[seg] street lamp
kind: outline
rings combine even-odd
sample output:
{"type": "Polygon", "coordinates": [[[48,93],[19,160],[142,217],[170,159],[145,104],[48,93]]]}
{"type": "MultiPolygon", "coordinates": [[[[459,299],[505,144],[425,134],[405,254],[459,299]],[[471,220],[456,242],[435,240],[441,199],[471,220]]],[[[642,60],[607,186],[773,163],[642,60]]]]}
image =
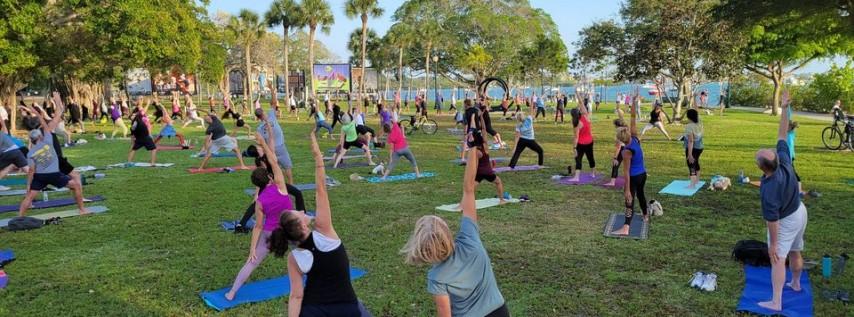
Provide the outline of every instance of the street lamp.
{"type": "Polygon", "coordinates": [[[438,55],[433,55],[432,59],[434,63],[434,86],[435,104],[435,108],[438,112],[440,102],[437,81],[437,64],[439,59],[438,55]]]}

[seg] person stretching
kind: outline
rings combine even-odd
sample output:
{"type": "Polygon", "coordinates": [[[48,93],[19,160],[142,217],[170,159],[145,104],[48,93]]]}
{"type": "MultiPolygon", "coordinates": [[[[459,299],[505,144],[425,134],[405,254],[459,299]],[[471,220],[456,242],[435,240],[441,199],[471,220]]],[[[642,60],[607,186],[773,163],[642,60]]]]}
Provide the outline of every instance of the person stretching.
{"type": "MultiPolygon", "coordinates": [[[[244,283],[266,257],[271,249],[270,238],[273,233],[280,225],[280,218],[284,214],[296,213],[292,204],[282,171],[277,164],[271,164],[272,175],[264,168],[257,168],[252,172],[251,181],[258,189],[254,208],[256,221],[252,233],[249,256],[247,260],[237,275],[231,288],[225,295],[226,300],[232,301],[244,283]]],[[[277,160],[275,150],[270,148],[261,134],[257,132],[256,141],[267,157],[273,161],[277,160]]]]}
{"type": "Polygon", "coordinates": [[[579,101],[580,106],[571,110],[572,123],[574,127],[575,135],[573,147],[575,154],[575,167],[574,176],[569,180],[575,182],[579,182],[582,166],[582,156],[586,156],[589,166],[592,169],[591,174],[595,174],[594,143],[592,132],[592,125],[589,119],[589,114],[586,107],[579,101]]]}
{"type": "Polygon", "coordinates": [[[312,105],[311,110],[309,117],[314,117],[316,122],[315,127],[315,133],[319,132],[322,128],[327,130],[327,137],[332,139],[333,128],[325,121],[325,117],[323,112],[318,112],[316,106],[312,105]]]}
{"type": "Polygon", "coordinates": [[[276,153],[277,162],[283,171],[288,184],[294,184],[292,170],[293,165],[285,142],[283,131],[276,118],[276,111],[272,109],[265,113],[262,108],[256,108],[254,112],[256,118],[260,123],[256,129],[256,132],[261,134],[276,153]]]}
{"type": "MultiPolygon", "coordinates": [[[[624,149],[626,144],[622,142],[619,138],[615,137],[615,148],[613,157],[612,162],[612,166],[611,177],[609,181],[603,184],[603,186],[608,186],[612,187],[615,186],[617,177],[618,177],[619,168],[622,162],[622,156],[621,154],[624,149]]],[[[619,132],[621,128],[626,128],[625,122],[621,119],[615,119],[613,123],[617,131],[615,132],[619,132]]]]}
{"type": "Polygon", "coordinates": [[[151,138],[149,126],[143,118],[147,116],[142,103],[138,103],[136,110],[130,117],[131,123],[131,142],[132,146],[128,156],[127,164],[132,164],[136,151],[141,148],[145,147],[146,150],[150,152],[150,162],[153,168],[155,166],[157,149],[155,142],[151,138]]]}
{"type": "Polygon", "coordinates": [[[287,255],[287,267],[291,290],[287,304],[288,316],[371,316],[358,299],[351,282],[349,258],[345,247],[334,228],[332,220],[332,214],[327,191],[323,156],[319,148],[314,130],[311,131],[311,148],[315,162],[316,202],[316,217],[312,226],[312,221],[305,213],[291,212],[282,215],[278,225],[272,233],[270,241],[270,250],[277,257],[283,257],[287,253],[289,245],[296,245],[295,249],[287,255]]]}
{"type": "MultiPolygon", "coordinates": [[[[183,150],[189,149],[189,144],[185,140],[184,136],[180,133],[178,133],[174,127],[174,122],[169,116],[161,117],[161,121],[163,126],[160,131],[158,135],[154,140],[154,145],[158,144],[160,140],[164,137],[170,138],[174,136],[178,138],[179,142],[183,150]]],[[[154,106],[162,112],[163,111],[162,106],[155,104],[154,106]]]]}
{"type": "Polygon", "coordinates": [[[690,183],[689,188],[694,188],[698,184],[700,176],[700,157],[704,149],[703,140],[704,131],[703,126],[699,121],[699,116],[697,110],[693,109],[689,109],[686,113],[689,123],[686,125],[683,139],[685,150],[685,155],[690,177],[690,183]]]}
{"type": "Polygon", "coordinates": [[[238,142],[234,137],[228,136],[225,127],[216,115],[210,114],[204,117],[208,124],[206,132],[207,137],[206,138],[203,150],[205,152],[205,156],[200,165],[199,170],[204,169],[208,161],[213,153],[218,153],[220,149],[224,149],[228,151],[232,151],[236,153],[240,165],[239,169],[248,169],[244,162],[241,152],[238,147],[238,142]]]}
{"type": "Polygon", "coordinates": [[[558,117],[560,117],[560,122],[563,123],[564,121],[564,109],[566,105],[565,103],[566,99],[559,95],[557,99],[556,109],[554,122],[557,123],[558,121],[558,117]]]}
{"type": "MultiPolygon", "coordinates": [[[[244,156],[255,157],[255,167],[266,169],[270,175],[273,175],[273,168],[263,151],[259,152],[257,147],[254,145],[250,145],[245,152],[244,156]]],[[[295,210],[302,211],[306,210],[304,198],[301,191],[293,185],[286,183],[287,191],[290,196],[293,196],[292,200],[295,206],[295,210]]],[[[248,233],[249,229],[245,226],[255,213],[255,203],[253,199],[253,202],[246,210],[242,218],[235,226],[234,232],[237,234],[242,233],[248,233]]],[[[256,198],[258,193],[262,188],[256,188],[256,198]]]]}
{"type": "Polygon", "coordinates": [[[197,108],[192,99],[188,94],[185,99],[185,103],[187,104],[187,117],[184,124],[183,124],[182,128],[186,128],[191,122],[197,121],[201,124],[201,128],[205,129],[205,122],[198,114],[197,108]]]}
{"type": "MultiPolygon", "coordinates": [[[[25,173],[29,173],[29,164],[25,154],[26,148],[22,148],[16,144],[12,136],[11,136],[4,120],[0,120],[0,133],[3,133],[0,137],[0,164],[0,179],[5,178],[14,168],[25,173]]],[[[0,187],[6,188],[2,190],[8,190],[9,188],[1,185],[0,187]]]]}
{"type": "Polygon", "coordinates": [[[391,145],[388,147],[389,151],[389,163],[384,172],[381,180],[385,180],[386,178],[394,169],[401,157],[405,157],[411,164],[417,177],[420,177],[420,173],[414,156],[410,149],[409,149],[405,134],[402,132],[400,127],[395,120],[389,124],[383,125],[383,129],[388,136],[386,141],[391,145]]]}
{"type": "Polygon", "coordinates": [[[474,139],[475,148],[477,151],[478,165],[475,180],[478,184],[485,180],[495,184],[498,198],[499,200],[499,204],[505,204],[506,202],[504,196],[504,186],[500,177],[494,172],[493,163],[481,134],[475,134],[474,139]]]}
{"type": "Polygon", "coordinates": [[[482,126],[487,133],[493,137],[493,142],[499,145],[500,148],[506,148],[506,144],[502,141],[500,133],[494,130],[491,124],[491,119],[489,114],[491,109],[488,105],[488,101],[482,98],[479,106],[480,112],[481,110],[480,118],[482,121],[482,126]]]}
{"type": "Polygon", "coordinates": [[[113,122],[114,126],[111,136],[111,139],[114,139],[117,133],[121,130],[122,137],[128,137],[128,129],[123,120],[122,116],[121,107],[116,103],[115,99],[111,98],[111,104],[109,107],[110,117],[113,122]]]}
{"type": "Polygon", "coordinates": [[[462,213],[459,232],[453,237],[448,225],[442,218],[434,215],[423,216],[416,222],[414,231],[400,252],[404,255],[405,263],[412,265],[432,265],[427,274],[427,290],[433,297],[437,316],[473,316],[504,317],[511,316],[497,283],[489,256],[481,240],[475,199],[477,183],[476,178],[478,167],[478,151],[469,151],[467,165],[465,170],[461,203],[462,213]]]}
{"type": "Polygon", "coordinates": [[[804,246],[804,236],[808,218],[807,209],[801,201],[797,181],[786,138],[789,125],[789,95],[787,91],[782,96],[782,112],[778,130],[776,150],[768,149],[761,149],[756,154],[756,165],[763,173],[761,180],[760,191],[762,214],[767,226],[768,246],[768,253],[771,264],[772,297],[768,300],[757,304],[762,307],[774,311],[782,310],[782,296],[784,285],[797,292],[802,291],[800,282],[803,266],[803,259],[801,253],[804,246]],[[786,261],[787,257],[792,274],[792,279],[790,283],[786,283],[786,261]]]}
{"type": "MultiPolygon", "coordinates": [[[[648,124],[643,128],[641,132],[641,136],[645,135],[647,131],[653,128],[657,128],[666,136],[668,140],[672,140],[665,128],[661,117],[667,117],[666,113],[662,109],[661,103],[656,102],[652,111],[650,115],[650,120],[648,124]]],[[[634,98],[637,99],[637,97],[634,98]]]]}
{"type": "Polygon", "coordinates": [[[645,169],[643,153],[637,131],[636,123],[636,119],[638,103],[638,93],[636,89],[631,108],[630,128],[622,127],[617,129],[617,139],[626,144],[622,153],[622,160],[624,168],[625,182],[624,189],[625,217],[625,221],[622,228],[613,232],[614,235],[628,235],[634,212],[634,200],[637,198],[641,206],[644,221],[649,222],[648,207],[644,190],[647,174],[645,169]]]}
{"type": "Polygon", "coordinates": [[[349,113],[343,113],[341,119],[341,134],[339,143],[337,156],[335,160],[333,168],[337,168],[343,159],[350,147],[362,148],[368,161],[371,166],[377,165],[372,161],[372,154],[370,148],[358,136],[355,123],[349,113]]]}
{"type": "MultiPolygon", "coordinates": [[[[517,122],[516,126],[515,145],[514,153],[511,159],[509,166],[513,170],[521,154],[525,148],[529,148],[538,154],[538,165],[543,167],[544,159],[543,150],[539,144],[535,140],[533,122],[533,118],[530,114],[526,115],[522,112],[517,112],[515,116],[517,122]]],[[[532,106],[528,108],[532,112],[534,111],[534,107],[532,106]]]]}
{"type": "Polygon", "coordinates": [[[173,93],[171,100],[172,110],[171,117],[174,121],[178,118],[184,119],[183,118],[183,116],[179,99],[177,93],[173,93]]]}

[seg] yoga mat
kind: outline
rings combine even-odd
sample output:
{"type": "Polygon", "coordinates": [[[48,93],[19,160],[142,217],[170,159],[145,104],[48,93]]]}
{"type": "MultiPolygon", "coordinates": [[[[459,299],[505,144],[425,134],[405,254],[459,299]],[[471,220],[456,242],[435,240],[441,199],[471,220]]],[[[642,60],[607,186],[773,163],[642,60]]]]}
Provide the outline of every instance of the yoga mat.
{"type": "Polygon", "coordinates": [[[847,179],[847,184],[853,186],[854,186],[854,179],[849,179],[848,181],[847,179]]]}
{"type": "MultiPolygon", "coordinates": [[[[347,162],[343,161],[338,164],[337,170],[338,169],[343,169],[357,167],[365,167],[372,166],[367,163],[369,162],[360,161],[362,162],[347,162]]],[[[330,163],[326,166],[330,168],[334,167],[334,162],[328,162],[330,163]]]]}
{"type": "Polygon", "coordinates": [[[14,253],[11,249],[6,249],[4,250],[0,250],[0,266],[4,266],[9,263],[15,260],[16,259],[14,253]]]}
{"type": "Polygon", "coordinates": [[[578,181],[572,181],[572,176],[561,177],[557,182],[558,184],[565,185],[585,185],[592,184],[602,181],[602,175],[595,175],[592,173],[585,173],[580,173],[578,181]]]}
{"type": "MultiPolygon", "coordinates": [[[[22,189],[18,189],[20,190],[14,190],[0,191],[0,196],[12,196],[25,195],[27,191],[28,190],[22,189]]],[[[65,187],[58,189],[47,190],[45,191],[49,193],[60,192],[65,192],[69,191],[69,189],[65,187]]],[[[53,187],[49,187],[47,188],[51,188],[53,187]]]]}
{"type": "MultiPolygon", "coordinates": [[[[185,150],[182,146],[178,145],[157,145],[157,150],[162,151],[164,151],[185,150]]],[[[188,150],[194,149],[194,146],[190,145],[188,150]]]]}
{"type": "Polygon", "coordinates": [[[21,185],[26,185],[27,179],[25,178],[3,178],[5,179],[0,179],[0,185],[6,186],[21,185]]]}
{"type": "MultiPolygon", "coordinates": [[[[224,230],[229,231],[234,231],[234,229],[239,222],[239,220],[235,220],[233,221],[221,221],[220,225],[224,230]]],[[[247,221],[246,227],[248,228],[252,228],[256,225],[255,224],[254,216],[247,221]]],[[[316,215],[316,211],[307,211],[306,214],[310,217],[308,218],[314,219],[316,215]]]]}
{"type": "MultiPolygon", "coordinates": [[[[493,157],[490,159],[496,163],[510,162],[510,158],[504,157],[493,157]]],[[[452,163],[464,166],[467,164],[463,160],[458,158],[459,159],[451,160],[452,163]]]]}
{"type": "Polygon", "coordinates": [[[707,183],[704,181],[699,181],[694,188],[687,188],[690,184],[690,180],[675,180],[658,192],[661,194],[668,194],[682,196],[693,196],[697,191],[703,187],[707,183]]]}
{"type": "MultiPolygon", "coordinates": [[[[44,201],[34,201],[30,209],[36,209],[51,208],[56,207],[67,206],[76,204],[75,198],[66,198],[64,199],[60,199],[44,201]]],[[[20,209],[20,205],[2,205],[0,208],[0,213],[6,212],[17,211],[20,209]]],[[[105,199],[101,195],[84,198],[84,202],[91,202],[102,201],[105,199]]]]}
{"type": "MultiPolygon", "coordinates": [[[[476,209],[480,210],[481,209],[499,206],[499,198],[489,198],[487,199],[482,199],[476,200],[476,209]]],[[[459,203],[452,203],[454,204],[449,204],[435,207],[435,209],[443,211],[454,212],[460,212],[461,210],[459,203]]],[[[505,201],[508,203],[518,203],[521,201],[518,199],[510,199],[505,201]]]]}
{"type": "Polygon", "coordinates": [[[606,179],[605,183],[600,184],[597,184],[597,186],[610,189],[616,189],[620,190],[624,189],[625,182],[625,178],[622,176],[618,176],[615,180],[615,184],[612,186],[608,186],[604,185],[611,179],[609,178],[606,179]]]}
{"type": "Polygon", "coordinates": [[[245,135],[240,135],[242,136],[236,136],[235,139],[238,140],[254,140],[256,139],[254,135],[249,136],[245,135]]]}
{"type": "MultiPolygon", "coordinates": [[[[130,164],[126,163],[121,163],[113,164],[106,166],[109,168],[118,168],[141,167],[152,167],[151,163],[143,162],[135,162],[130,164]]],[[[174,165],[174,163],[156,163],[153,167],[170,167],[174,165]]]]}
{"type": "MultiPolygon", "coordinates": [[[[346,152],[351,153],[364,154],[364,150],[360,148],[352,148],[352,147],[346,152]]],[[[327,150],[327,153],[335,153],[337,152],[335,148],[332,148],[327,150]]],[[[371,153],[375,153],[379,151],[378,149],[371,149],[371,153]]]]}
{"type": "Polygon", "coordinates": [[[496,173],[508,172],[529,171],[534,171],[542,169],[547,167],[543,166],[543,167],[536,165],[518,165],[513,169],[512,169],[508,166],[495,168],[494,171],[496,173]]]}
{"type": "MultiPolygon", "coordinates": [[[[415,173],[408,173],[404,174],[394,175],[387,176],[385,180],[382,180],[381,177],[377,176],[366,178],[366,181],[373,183],[378,183],[399,181],[408,180],[413,180],[417,179],[415,173]]],[[[420,178],[432,177],[436,175],[432,172],[422,172],[420,178]]]]}
{"type": "Polygon", "coordinates": [[[452,135],[463,135],[464,133],[464,129],[452,128],[447,128],[447,131],[452,135]]]}
{"type": "Polygon", "coordinates": [[[251,171],[255,169],[255,166],[248,166],[247,165],[248,169],[244,170],[239,169],[239,166],[233,166],[229,167],[212,167],[203,169],[191,168],[186,170],[191,174],[195,174],[218,173],[223,173],[225,168],[229,168],[233,169],[233,172],[247,171],[251,171]]]}
{"type": "MultiPolygon", "coordinates": [[[[49,213],[33,215],[29,215],[29,217],[45,220],[56,217],[64,218],[78,216],[80,215],[78,210],[69,210],[49,213]]],[[[109,210],[106,206],[91,206],[86,208],[90,213],[95,214],[103,213],[109,210]]],[[[8,222],[13,218],[7,218],[5,219],[0,219],[0,228],[4,228],[8,226],[8,222]]]]}
{"type": "MultiPolygon", "coordinates": [[[[233,300],[229,301],[225,299],[224,295],[230,290],[230,286],[220,289],[201,293],[200,295],[204,302],[210,307],[218,311],[229,309],[239,305],[265,301],[285,296],[289,294],[290,290],[290,278],[286,275],[275,278],[253,282],[244,284],[237,293],[233,300]]],[[[355,280],[364,276],[367,272],[361,269],[350,267],[350,276],[351,280],[355,280]]]]}
{"type": "Polygon", "coordinates": [[[99,169],[93,166],[81,166],[79,167],[74,168],[74,171],[81,172],[95,171],[99,169]]]}
{"type": "MultiPolygon", "coordinates": [[[[784,285],[782,297],[782,311],[776,312],[758,306],[759,302],[766,301],[770,299],[772,295],[771,276],[771,267],[760,267],[744,265],[745,277],[745,284],[742,295],[739,300],[736,310],[738,312],[744,312],[767,316],[775,316],[780,315],[790,317],[796,317],[813,316],[813,301],[811,287],[807,271],[802,272],[800,281],[802,290],[799,293],[784,285]]],[[[786,275],[786,282],[791,281],[791,272],[787,268],[786,275]]],[[[841,306],[836,309],[846,309],[841,306]]]]}
{"type": "MultiPolygon", "coordinates": [[[[362,155],[345,155],[343,158],[343,160],[350,159],[354,159],[363,158],[365,157],[363,153],[362,155]]],[[[323,157],[324,161],[330,161],[334,159],[336,157],[332,156],[323,157]]]]}
{"type": "MultiPolygon", "coordinates": [[[[212,153],[211,158],[220,158],[233,157],[237,157],[236,153],[232,152],[220,152],[216,153],[212,153]]],[[[206,154],[202,153],[196,153],[191,155],[191,158],[204,158],[206,154]]]]}
{"type": "Polygon", "coordinates": [[[621,228],[625,222],[625,217],[624,213],[613,213],[608,218],[604,227],[603,235],[607,237],[635,239],[644,240],[648,238],[649,227],[647,223],[643,221],[643,215],[635,213],[632,219],[629,230],[629,235],[624,236],[620,235],[613,235],[612,232],[621,228]]]}

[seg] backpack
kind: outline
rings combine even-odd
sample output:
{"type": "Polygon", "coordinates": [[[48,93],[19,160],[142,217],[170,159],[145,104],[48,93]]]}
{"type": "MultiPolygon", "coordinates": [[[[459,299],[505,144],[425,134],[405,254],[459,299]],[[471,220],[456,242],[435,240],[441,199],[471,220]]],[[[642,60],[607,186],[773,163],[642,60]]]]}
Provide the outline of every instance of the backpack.
{"type": "Polygon", "coordinates": [[[767,267],[771,265],[767,244],[763,242],[755,240],[742,240],[737,242],[732,252],[732,257],[743,264],[755,266],[763,266],[767,267]]]}
{"type": "Polygon", "coordinates": [[[8,223],[7,228],[10,231],[15,231],[36,229],[40,228],[45,225],[45,221],[43,220],[32,217],[16,217],[11,219],[8,223]]]}

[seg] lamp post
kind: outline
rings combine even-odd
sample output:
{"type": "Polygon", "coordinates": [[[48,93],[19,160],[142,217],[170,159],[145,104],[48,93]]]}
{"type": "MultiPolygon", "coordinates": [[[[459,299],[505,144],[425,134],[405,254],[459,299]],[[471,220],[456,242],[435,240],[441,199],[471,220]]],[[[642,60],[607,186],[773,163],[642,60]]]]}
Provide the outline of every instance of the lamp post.
{"type": "Polygon", "coordinates": [[[439,101],[440,103],[437,81],[437,64],[439,59],[438,55],[433,55],[432,59],[434,64],[434,86],[435,108],[438,112],[439,106],[439,101]]]}

